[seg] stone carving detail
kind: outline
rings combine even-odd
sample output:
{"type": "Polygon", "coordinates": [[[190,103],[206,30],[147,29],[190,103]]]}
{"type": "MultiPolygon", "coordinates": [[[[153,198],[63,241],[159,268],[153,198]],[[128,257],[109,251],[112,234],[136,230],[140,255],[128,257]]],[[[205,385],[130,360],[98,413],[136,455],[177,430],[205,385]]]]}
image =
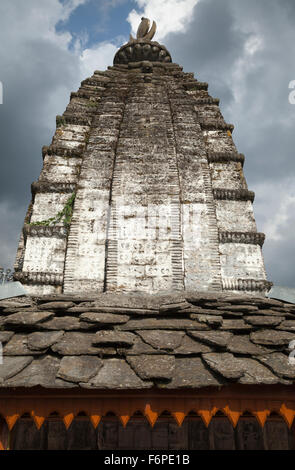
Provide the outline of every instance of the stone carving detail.
{"type": "MultiPolygon", "coordinates": [[[[141,17],[141,22],[138,28],[137,33],[137,40],[144,39],[142,40],[147,40],[151,41],[154,36],[156,31],[156,24],[154,20],[151,29],[150,28],[150,20],[147,18],[141,17]]],[[[130,36],[130,41],[136,41],[136,38],[135,40],[131,34],[130,36]]]]}
{"type": "Polygon", "coordinates": [[[62,285],[63,283],[63,276],[64,275],[55,273],[27,272],[23,271],[21,272],[15,273],[14,278],[15,280],[31,284],[56,285],[62,285]]]}
{"type": "Polygon", "coordinates": [[[262,233],[252,232],[219,232],[219,239],[220,243],[237,243],[254,244],[258,245],[263,246],[264,241],[266,236],[262,233]]]}
{"type": "Polygon", "coordinates": [[[41,182],[34,182],[31,187],[32,189],[32,193],[33,195],[37,193],[71,193],[75,192],[76,184],[68,183],[56,183],[48,181],[43,181],[41,182]]]}
{"type": "Polygon", "coordinates": [[[243,189],[238,190],[220,189],[213,189],[213,193],[215,201],[216,200],[237,200],[246,201],[250,200],[253,203],[255,195],[254,191],[250,191],[243,189]]]}
{"type": "Polygon", "coordinates": [[[223,130],[233,132],[234,129],[234,125],[232,124],[227,123],[220,119],[219,120],[213,119],[202,119],[200,123],[202,129],[207,130],[223,130]]]}
{"type": "Polygon", "coordinates": [[[243,166],[245,158],[243,154],[233,153],[224,153],[220,152],[218,153],[209,153],[208,155],[208,159],[209,163],[226,163],[232,161],[241,163],[243,166]]]}
{"type": "Polygon", "coordinates": [[[161,62],[168,63],[172,62],[171,56],[167,49],[163,46],[157,42],[145,41],[141,40],[139,41],[133,41],[126,44],[119,49],[114,58],[114,65],[119,64],[126,64],[134,62],[148,61],[155,62],[161,62]]]}
{"type": "Polygon", "coordinates": [[[268,292],[271,288],[273,284],[273,283],[265,280],[243,279],[231,279],[223,278],[222,282],[223,284],[223,290],[227,290],[250,291],[256,291],[261,292],[266,291],[268,292]]]}
{"type": "Polygon", "coordinates": [[[150,20],[143,17],[137,31],[137,35],[136,40],[131,34],[129,42],[121,47],[114,57],[114,65],[121,64],[126,64],[134,62],[148,61],[157,62],[172,62],[170,54],[165,47],[156,42],[151,42],[156,32],[156,24],[154,20],[150,30],[150,20]]]}
{"type": "Polygon", "coordinates": [[[28,236],[45,237],[49,237],[66,238],[67,234],[67,231],[65,226],[51,226],[33,225],[25,224],[24,229],[24,233],[25,237],[28,236]]]}

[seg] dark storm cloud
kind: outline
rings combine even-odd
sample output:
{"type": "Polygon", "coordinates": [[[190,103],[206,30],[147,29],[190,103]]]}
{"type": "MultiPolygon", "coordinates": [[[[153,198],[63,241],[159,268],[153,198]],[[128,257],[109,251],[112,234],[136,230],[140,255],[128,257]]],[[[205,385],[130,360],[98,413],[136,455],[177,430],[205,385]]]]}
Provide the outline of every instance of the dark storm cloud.
{"type": "Polygon", "coordinates": [[[288,86],[290,81],[295,79],[295,63],[294,59],[295,37],[294,21],[295,17],[295,2],[291,0],[201,0],[195,7],[192,21],[185,33],[171,34],[165,38],[165,44],[172,54],[174,61],[183,65],[185,71],[193,71],[199,80],[208,81],[210,94],[221,99],[220,106],[226,120],[236,125],[233,137],[239,151],[246,154],[245,172],[249,188],[256,190],[256,202],[254,206],[258,230],[265,230],[267,236],[264,251],[265,261],[268,277],[277,284],[295,286],[294,256],[295,252],[295,165],[294,151],[295,143],[295,107],[288,102],[289,91],[288,86]],[[283,217],[279,217],[291,196],[288,206],[289,212],[283,217]],[[280,233],[279,237],[273,233],[280,233]]]}
{"type": "Polygon", "coordinates": [[[69,99],[70,90],[78,88],[79,80],[79,58],[67,51],[67,37],[63,35],[57,36],[49,23],[63,11],[57,0],[49,0],[44,8],[35,0],[31,0],[31,10],[25,2],[14,0],[14,2],[3,1],[0,6],[0,80],[3,84],[3,102],[0,106],[1,167],[0,180],[0,204],[1,226],[0,265],[12,266],[23,221],[31,197],[30,188],[32,181],[38,178],[42,165],[41,148],[49,144],[55,129],[55,116],[62,113],[69,99]]]}

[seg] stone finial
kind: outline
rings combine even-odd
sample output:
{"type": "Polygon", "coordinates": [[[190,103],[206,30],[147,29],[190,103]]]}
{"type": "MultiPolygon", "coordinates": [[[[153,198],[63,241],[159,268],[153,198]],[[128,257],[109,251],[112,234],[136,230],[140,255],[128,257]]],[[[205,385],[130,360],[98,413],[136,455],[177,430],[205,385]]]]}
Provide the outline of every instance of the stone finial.
{"type": "MultiPolygon", "coordinates": [[[[136,35],[137,40],[140,40],[151,41],[155,34],[156,30],[156,24],[154,20],[151,29],[150,28],[150,20],[146,18],[142,17],[141,22],[138,28],[137,33],[137,37],[136,35]]],[[[130,41],[136,41],[136,40],[131,34],[130,37],[130,41]]]]}

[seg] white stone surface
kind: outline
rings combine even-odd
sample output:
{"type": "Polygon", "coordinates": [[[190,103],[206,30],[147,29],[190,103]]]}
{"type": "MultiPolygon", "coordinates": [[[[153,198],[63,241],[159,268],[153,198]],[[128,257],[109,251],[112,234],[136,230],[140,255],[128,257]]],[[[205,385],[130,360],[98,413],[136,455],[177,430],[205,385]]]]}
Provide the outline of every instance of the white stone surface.
{"type": "Polygon", "coordinates": [[[228,243],[220,244],[220,253],[222,276],[224,278],[239,278],[244,279],[248,278],[255,279],[266,279],[261,249],[260,245],[228,243]]]}
{"type": "Polygon", "coordinates": [[[215,200],[216,208],[216,213],[217,217],[218,227],[220,231],[233,231],[242,232],[244,231],[249,232],[257,230],[253,212],[253,209],[251,201],[242,201],[220,200],[215,200]]]}
{"type": "Polygon", "coordinates": [[[63,274],[64,266],[66,244],[66,240],[53,237],[28,237],[25,253],[23,268],[24,271],[37,272],[46,272],[63,274]]]}

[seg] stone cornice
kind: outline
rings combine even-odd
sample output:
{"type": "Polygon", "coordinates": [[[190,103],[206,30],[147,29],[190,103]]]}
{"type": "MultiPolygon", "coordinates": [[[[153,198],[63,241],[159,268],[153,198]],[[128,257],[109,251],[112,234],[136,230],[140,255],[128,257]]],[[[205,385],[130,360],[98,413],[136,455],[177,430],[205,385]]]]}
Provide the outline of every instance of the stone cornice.
{"type": "Polygon", "coordinates": [[[206,82],[200,82],[196,80],[192,80],[194,81],[188,81],[183,83],[184,88],[187,90],[194,90],[198,91],[202,90],[207,91],[208,89],[208,83],[206,82]]]}
{"type": "Polygon", "coordinates": [[[67,236],[67,230],[65,226],[49,226],[29,224],[25,224],[23,229],[25,238],[28,236],[35,237],[47,237],[52,238],[50,237],[61,238],[66,238],[67,236]]]}
{"type": "Polygon", "coordinates": [[[42,152],[43,158],[44,159],[46,155],[56,155],[65,157],[70,158],[77,158],[81,157],[85,148],[85,144],[81,144],[79,147],[71,148],[66,148],[56,145],[45,146],[42,148],[42,152]]]}
{"type": "Polygon", "coordinates": [[[167,49],[162,45],[157,42],[152,41],[138,40],[134,40],[136,41],[131,41],[121,47],[117,52],[114,58],[114,65],[119,64],[127,64],[130,62],[150,61],[153,62],[163,62],[167,63],[172,62],[171,56],[167,49]]]}
{"type": "Polygon", "coordinates": [[[234,153],[225,153],[219,152],[221,153],[216,153],[210,152],[212,153],[208,153],[208,159],[209,163],[226,163],[232,161],[241,163],[243,166],[245,158],[246,157],[242,154],[234,153]]]}
{"type": "Polygon", "coordinates": [[[20,272],[16,272],[14,275],[14,279],[23,283],[23,284],[48,285],[62,285],[63,281],[63,274],[43,272],[44,273],[34,272],[29,272],[24,271],[20,272]]]}
{"type": "Polygon", "coordinates": [[[230,232],[226,231],[228,232],[219,232],[219,239],[220,243],[234,243],[251,244],[260,245],[262,248],[265,238],[265,234],[256,232],[230,232]]]}
{"type": "Polygon", "coordinates": [[[63,118],[66,124],[70,124],[84,126],[90,126],[92,121],[93,115],[94,114],[81,115],[71,114],[66,112],[63,116],[63,118]]]}
{"type": "Polygon", "coordinates": [[[268,292],[271,288],[273,284],[273,283],[266,280],[244,279],[235,279],[223,278],[222,281],[223,286],[223,290],[247,291],[253,291],[261,292],[266,291],[268,292]]]}
{"type": "Polygon", "coordinates": [[[234,125],[232,124],[227,123],[222,120],[210,119],[204,119],[200,121],[201,128],[204,130],[223,130],[233,132],[234,128],[234,125]]]}
{"type": "Polygon", "coordinates": [[[198,105],[214,105],[218,106],[220,101],[218,98],[213,98],[209,96],[208,97],[196,98],[195,99],[195,104],[198,105]]]}
{"type": "Polygon", "coordinates": [[[255,197],[255,193],[253,191],[249,191],[245,189],[235,190],[218,188],[214,188],[216,189],[213,189],[213,195],[215,200],[225,200],[242,201],[246,201],[250,200],[253,203],[255,197]]]}
{"type": "Polygon", "coordinates": [[[33,196],[37,193],[68,193],[70,194],[74,192],[76,188],[76,184],[70,183],[57,183],[46,181],[38,181],[33,183],[32,183],[31,187],[33,196]]]}

